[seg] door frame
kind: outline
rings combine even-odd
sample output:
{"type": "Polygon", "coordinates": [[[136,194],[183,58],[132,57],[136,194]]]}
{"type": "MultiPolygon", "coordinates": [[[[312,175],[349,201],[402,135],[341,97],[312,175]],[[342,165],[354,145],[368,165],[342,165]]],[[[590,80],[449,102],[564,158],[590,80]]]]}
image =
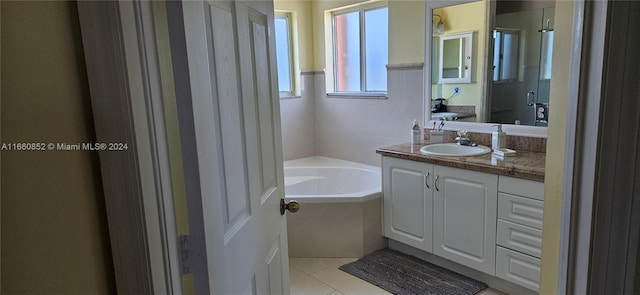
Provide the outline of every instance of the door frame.
{"type": "Polygon", "coordinates": [[[182,294],[179,248],[174,210],[164,119],[162,93],[152,7],[150,1],[78,1],[78,11],[97,139],[101,143],[128,143],[127,151],[100,151],[99,155],[117,292],[121,294],[182,294]]]}
{"type": "MultiPolygon", "coordinates": [[[[565,168],[563,192],[558,294],[630,294],[640,282],[635,282],[639,234],[636,229],[640,226],[640,197],[637,182],[640,177],[640,143],[633,140],[640,136],[640,127],[635,116],[625,115],[625,109],[638,106],[637,100],[638,89],[625,88],[625,84],[640,79],[640,72],[624,72],[622,65],[627,63],[626,46],[634,38],[625,34],[639,32],[628,29],[628,20],[634,17],[624,5],[631,3],[626,1],[589,1],[581,0],[575,2],[574,19],[582,29],[579,35],[574,35],[574,44],[581,44],[581,50],[574,48],[573,56],[577,57],[571,66],[572,73],[580,73],[571,77],[567,114],[577,114],[568,118],[565,157],[565,168]],[[629,160],[636,160],[629,165],[629,160]]],[[[633,11],[637,19],[638,11],[633,11]]]]}
{"type": "MultiPolygon", "coordinates": [[[[78,7],[97,138],[98,142],[127,142],[130,148],[124,152],[99,152],[117,289],[118,293],[155,294],[181,294],[180,265],[168,165],[161,93],[150,2],[136,1],[131,2],[95,1],[78,1],[78,7]]],[[[608,77],[603,72],[603,60],[596,57],[604,51],[604,42],[610,35],[605,26],[597,26],[616,20],[615,15],[608,15],[609,2],[577,0],[574,9],[574,38],[581,46],[573,49],[582,60],[571,65],[572,72],[583,73],[571,79],[573,91],[569,95],[568,113],[578,114],[577,118],[568,118],[565,160],[565,176],[563,194],[560,260],[558,294],[579,293],[587,289],[588,279],[602,279],[596,276],[589,277],[593,217],[594,203],[598,198],[593,184],[596,179],[597,158],[602,151],[596,150],[598,134],[606,134],[597,121],[589,118],[600,118],[601,88],[608,77]],[[586,268],[575,267],[581,261],[586,262],[586,268]],[[578,95],[586,98],[580,102],[578,95]],[[581,173],[588,170],[594,174],[581,173]]],[[[633,176],[628,176],[627,181],[633,181],[633,176]]],[[[633,213],[640,211],[634,207],[633,213]]],[[[632,245],[632,239],[626,245],[632,245]]]]}

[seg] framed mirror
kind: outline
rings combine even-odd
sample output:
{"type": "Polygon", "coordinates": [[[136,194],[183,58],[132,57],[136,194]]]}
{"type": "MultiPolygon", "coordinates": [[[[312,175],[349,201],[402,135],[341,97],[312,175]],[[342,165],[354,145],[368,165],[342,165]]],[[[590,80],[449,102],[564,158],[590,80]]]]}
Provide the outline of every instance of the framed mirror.
{"type": "MultiPolygon", "coordinates": [[[[436,103],[444,101],[447,106],[446,112],[454,114],[460,110],[471,113],[471,117],[463,121],[448,122],[450,129],[467,129],[482,132],[490,132],[492,123],[497,122],[505,124],[505,131],[516,134],[546,137],[546,125],[526,124],[532,123],[539,101],[547,99],[544,112],[552,105],[544,94],[553,78],[549,76],[552,61],[549,59],[553,41],[553,33],[542,33],[550,26],[552,31],[553,19],[548,27],[543,17],[552,18],[555,1],[485,1],[463,0],[445,0],[441,1],[428,1],[426,5],[425,44],[424,98],[425,106],[424,118],[426,122],[432,119],[432,111],[443,108],[434,108],[436,103]],[[494,70],[495,46],[494,35],[497,29],[496,20],[505,16],[496,16],[519,10],[538,9],[540,5],[547,5],[546,11],[528,19],[539,19],[535,29],[530,24],[525,30],[512,25],[499,27],[507,34],[514,31],[520,31],[518,44],[527,43],[517,49],[518,60],[517,67],[512,64],[501,67],[505,77],[514,72],[521,74],[528,71],[528,75],[536,78],[536,82],[539,86],[529,86],[521,79],[513,79],[509,82],[498,86],[494,82],[494,70]],[[441,45],[448,36],[470,31],[476,32],[472,35],[472,53],[469,83],[461,82],[444,83],[440,79],[440,51],[445,49],[441,45]],[[524,105],[522,114],[527,114],[532,120],[519,119],[521,125],[515,125],[517,119],[526,117],[515,113],[515,107],[501,108],[491,102],[496,100],[492,92],[499,86],[532,88],[525,91],[512,91],[502,92],[501,96],[507,101],[524,105]],[[496,110],[508,113],[512,108],[513,115],[503,120],[496,117],[496,110]],[[435,21],[445,23],[442,35],[433,30],[435,21]],[[524,52],[537,52],[542,54],[538,59],[532,58],[525,59],[524,52]],[[538,37],[538,42],[528,41],[532,37],[538,37]],[[539,97],[528,94],[532,89],[539,97]],[[536,67],[540,68],[535,74],[532,69],[536,67]],[[529,36],[521,35],[524,30],[529,36]]],[[[440,116],[436,114],[433,119],[438,120],[440,116]]]]}
{"type": "Polygon", "coordinates": [[[449,34],[440,36],[439,40],[438,71],[439,77],[438,82],[443,84],[454,83],[471,83],[473,47],[473,32],[464,32],[466,33],[449,34]]]}

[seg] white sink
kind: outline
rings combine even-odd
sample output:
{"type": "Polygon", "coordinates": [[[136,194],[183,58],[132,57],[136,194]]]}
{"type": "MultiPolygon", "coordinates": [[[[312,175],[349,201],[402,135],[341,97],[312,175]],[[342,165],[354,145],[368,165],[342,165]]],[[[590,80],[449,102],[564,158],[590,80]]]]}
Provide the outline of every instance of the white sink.
{"type": "Polygon", "coordinates": [[[433,144],[425,146],[420,149],[420,153],[428,155],[447,156],[473,156],[482,155],[491,152],[491,149],[488,147],[480,145],[474,146],[465,146],[459,145],[455,143],[442,143],[440,144],[433,144]]]}

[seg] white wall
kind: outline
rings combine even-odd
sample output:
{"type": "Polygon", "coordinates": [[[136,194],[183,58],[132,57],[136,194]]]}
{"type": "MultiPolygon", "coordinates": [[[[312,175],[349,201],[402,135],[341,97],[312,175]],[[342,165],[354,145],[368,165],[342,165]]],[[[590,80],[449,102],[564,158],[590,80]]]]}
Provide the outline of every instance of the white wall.
{"type": "Polygon", "coordinates": [[[301,97],[280,99],[281,118],[283,149],[283,157],[285,161],[288,160],[307,157],[316,155],[316,129],[314,89],[314,72],[306,72],[301,75],[301,97]]]}
{"type": "MultiPolygon", "coordinates": [[[[381,166],[380,156],[374,152],[377,148],[406,142],[410,142],[410,132],[413,118],[421,120],[423,107],[422,82],[423,77],[422,66],[418,69],[405,70],[393,69],[388,71],[388,99],[326,98],[323,87],[316,87],[316,118],[318,154],[325,156],[358,162],[372,165],[381,166]]],[[[316,85],[324,85],[324,75],[316,75],[316,85]]]]}
{"type": "Polygon", "coordinates": [[[314,94],[307,96],[308,91],[304,91],[301,99],[281,99],[281,107],[284,159],[286,160],[315,155],[325,156],[379,166],[381,165],[380,156],[374,152],[378,148],[410,141],[410,131],[412,119],[422,119],[422,85],[423,73],[422,66],[406,68],[393,68],[388,71],[388,99],[332,98],[327,97],[324,90],[325,78],[323,72],[312,75],[303,75],[303,81],[313,77],[314,94]],[[308,125],[314,123],[314,130],[308,125]]]}

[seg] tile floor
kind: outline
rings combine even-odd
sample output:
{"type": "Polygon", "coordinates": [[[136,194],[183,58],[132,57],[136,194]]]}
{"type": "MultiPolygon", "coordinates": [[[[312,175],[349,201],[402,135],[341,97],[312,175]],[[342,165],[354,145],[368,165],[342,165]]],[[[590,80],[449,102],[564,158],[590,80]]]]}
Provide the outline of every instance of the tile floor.
{"type": "MultiPolygon", "coordinates": [[[[365,281],[344,272],[337,268],[341,265],[355,261],[358,258],[290,258],[290,277],[291,295],[338,295],[342,294],[347,295],[373,295],[392,294],[365,281]]],[[[490,288],[478,293],[480,295],[502,295],[506,294],[490,288]]]]}

